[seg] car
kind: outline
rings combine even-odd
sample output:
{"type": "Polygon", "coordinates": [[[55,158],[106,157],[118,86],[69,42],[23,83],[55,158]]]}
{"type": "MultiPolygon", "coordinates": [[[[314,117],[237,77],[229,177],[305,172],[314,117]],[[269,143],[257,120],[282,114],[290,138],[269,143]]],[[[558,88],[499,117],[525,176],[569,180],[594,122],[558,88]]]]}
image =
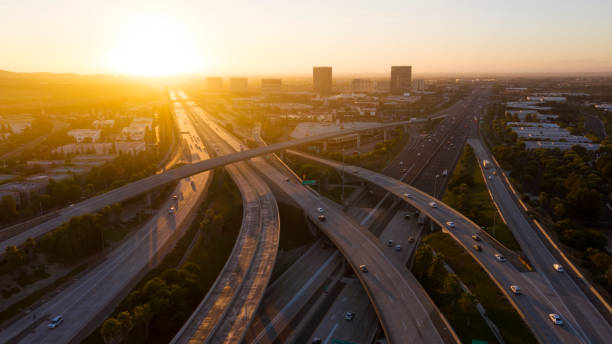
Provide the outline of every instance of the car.
{"type": "Polygon", "coordinates": [[[488,178],[490,180],[494,179],[493,178],[493,176],[489,175],[488,178]]]}
{"type": "Polygon", "coordinates": [[[354,170],[353,173],[357,174],[360,172],[358,170],[354,170]]]}
{"type": "Polygon", "coordinates": [[[355,313],[351,312],[345,312],[344,316],[345,320],[349,321],[353,320],[354,316],[355,318],[355,313]]]}
{"type": "Polygon", "coordinates": [[[401,173],[407,173],[408,171],[408,170],[404,168],[404,169],[401,170],[401,173]]]}
{"type": "Polygon", "coordinates": [[[482,249],[480,245],[476,244],[474,244],[473,247],[474,250],[479,252],[483,250],[482,249]]]}
{"type": "Polygon", "coordinates": [[[320,213],[323,213],[324,211],[324,209],[320,207],[318,209],[317,207],[317,211],[320,213]]]}
{"type": "Polygon", "coordinates": [[[178,196],[177,195],[173,195],[172,198],[172,200],[178,200],[178,196]]]}
{"type": "Polygon", "coordinates": [[[510,289],[515,295],[519,295],[521,294],[521,290],[519,286],[517,285],[510,285],[510,289]]]}
{"type": "Polygon", "coordinates": [[[495,175],[493,176],[497,175],[497,172],[496,171],[492,171],[492,175],[495,175]]]}
{"type": "Polygon", "coordinates": [[[287,176],[285,179],[286,182],[289,182],[290,180],[287,176]]]}
{"type": "Polygon", "coordinates": [[[548,315],[550,320],[556,325],[563,325],[563,321],[560,315],[553,313],[552,313],[548,315]]]}
{"type": "Polygon", "coordinates": [[[367,266],[365,265],[360,265],[359,268],[360,271],[364,273],[367,273],[368,271],[367,266]]]}
{"type": "Polygon", "coordinates": [[[562,265],[558,264],[553,264],[553,268],[558,272],[564,272],[564,269],[562,265]]]}
{"type": "Polygon", "coordinates": [[[317,337],[314,337],[312,341],[312,344],[318,344],[322,343],[322,342],[321,338],[317,337]]]}
{"type": "Polygon", "coordinates": [[[475,234],[471,236],[472,239],[476,241],[481,241],[481,238],[477,235],[475,234]]]}
{"type": "Polygon", "coordinates": [[[408,242],[410,243],[414,243],[415,239],[413,237],[409,237],[408,242]]]}
{"type": "Polygon", "coordinates": [[[437,203],[432,201],[433,202],[429,202],[429,206],[432,208],[437,208],[437,203]]]}
{"type": "Polygon", "coordinates": [[[176,208],[173,207],[169,208],[168,213],[170,215],[174,215],[175,213],[175,209],[176,208]]]}
{"type": "Polygon", "coordinates": [[[326,219],[325,215],[319,215],[318,218],[319,221],[324,222],[326,219]]]}
{"type": "Polygon", "coordinates": [[[401,251],[401,245],[397,244],[399,245],[396,245],[394,249],[396,250],[394,251],[401,251]]]}
{"type": "Polygon", "coordinates": [[[407,221],[408,220],[411,218],[411,215],[409,214],[405,214],[404,217],[407,221]]]}
{"type": "Polygon", "coordinates": [[[504,256],[498,253],[497,254],[496,252],[495,257],[498,261],[503,262],[506,260],[504,256]]]}
{"type": "Polygon", "coordinates": [[[412,198],[412,195],[408,193],[404,193],[404,197],[408,198],[412,198]]]}
{"type": "Polygon", "coordinates": [[[393,240],[388,240],[387,242],[387,246],[390,247],[394,246],[393,245],[393,240]]]}
{"type": "Polygon", "coordinates": [[[57,327],[63,322],[63,318],[62,315],[57,315],[57,316],[53,318],[49,321],[48,326],[49,329],[53,329],[57,327]]]}
{"type": "Polygon", "coordinates": [[[415,216],[417,216],[421,213],[417,210],[414,212],[415,216]]]}
{"type": "Polygon", "coordinates": [[[449,228],[455,228],[455,225],[453,221],[447,221],[446,224],[449,228]]]}

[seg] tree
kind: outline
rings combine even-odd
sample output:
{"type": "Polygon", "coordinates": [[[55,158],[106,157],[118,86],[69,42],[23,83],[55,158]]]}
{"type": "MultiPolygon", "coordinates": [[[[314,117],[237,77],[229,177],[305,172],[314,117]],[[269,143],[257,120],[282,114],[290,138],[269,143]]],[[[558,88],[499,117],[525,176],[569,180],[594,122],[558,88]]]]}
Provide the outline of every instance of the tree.
{"type": "Polygon", "coordinates": [[[475,308],[476,301],[473,295],[468,293],[464,292],[461,296],[458,301],[458,304],[464,313],[470,313],[474,311],[474,306],[475,308]]]}
{"type": "Polygon", "coordinates": [[[444,267],[444,262],[442,254],[437,254],[433,259],[431,264],[427,272],[427,276],[430,281],[434,282],[434,284],[439,285],[443,282],[445,277],[447,273],[444,267]]]}
{"type": "Polygon", "coordinates": [[[122,337],[125,339],[133,327],[134,324],[132,315],[127,311],[123,311],[117,315],[117,319],[121,324],[121,329],[122,337]]]}
{"type": "Polygon", "coordinates": [[[100,330],[103,339],[106,344],[116,344],[121,342],[122,336],[122,325],[120,321],[114,318],[108,318],[103,324],[100,330]]]}
{"type": "Polygon", "coordinates": [[[610,266],[606,272],[605,275],[606,281],[607,279],[608,287],[612,287],[612,266],[610,266]]]}
{"type": "Polygon", "coordinates": [[[595,190],[584,187],[575,187],[569,191],[566,196],[566,200],[568,205],[568,209],[574,217],[584,219],[592,219],[596,218],[599,212],[600,199],[601,197],[599,193],[595,190]]]}
{"type": "Polygon", "coordinates": [[[6,247],[4,257],[7,263],[9,269],[11,273],[16,274],[21,266],[25,261],[24,257],[24,253],[15,246],[11,245],[6,247]]]}
{"type": "Polygon", "coordinates": [[[417,249],[414,260],[413,271],[416,277],[420,280],[426,276],[428,268],[431,264],[433,257],[433,253],[432,248],[428,245],[423,245],[417,249]]]}
{"type": "Polygon", "coordinates": [[[153,316],[150,305],[147,302],[147,304],[136,306],[133,310],[134,317],[133,318],[135,326],[140,329],[142,337],[145,341],[148,337],[148,331],[150,322],[153,316]]]}
{"type": "Polygon", "coordinates": [[[459,296],[462,292],[462,288],[461,288],[459,280],[456,274],[448,274],[444,280],[443,287],[444,291],[447,295],[455,297],[459,296]]]}
{"type": "Polygon", "coordinates": [[[29,262],[32,258],[34,254],[35,246],[36,248],[36,243],[34,239],[30,237],[28,238],[27,238],[24,244],[24,251],[26,254],[28,258],[28,260],[29,262]]]}

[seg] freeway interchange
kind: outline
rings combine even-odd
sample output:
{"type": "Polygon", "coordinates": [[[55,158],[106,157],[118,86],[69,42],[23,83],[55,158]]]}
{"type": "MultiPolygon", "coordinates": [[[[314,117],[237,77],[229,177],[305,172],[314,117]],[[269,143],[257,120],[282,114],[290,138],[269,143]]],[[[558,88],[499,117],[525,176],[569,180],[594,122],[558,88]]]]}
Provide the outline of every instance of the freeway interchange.
{"type": "MultiPolygon", "coordinates": [[[[129,199],[172,181],[180,180],[177,193],[188,195],[188,188],[196,193],[180,201],[190,199],[189,205],[177,207],[177,220],[185,218],[203,190],[198,186],[207,184],[209,170],[224,165],[240,189],[245,210],[242,227],[228,262],[204,300],[174,339],[173,343],[200,342],[220,343],[249,342],[270,342],[268,335],[287,329],[304,301],[296,298],[302,292],[308,294],[308,284],[321,285],[315,278],[319,271],[301,287],[295,296],[274,307],[273,318],[262,322],[261,312],[274,302],[264,295],[271,274],[276,257],[280,227],[277,204],[268,184],[272,184],[293,199],[304,211],[307,217],[325,234],[344,257],[362,285],[376,313],[388,342],[395,343],[449,343],[459,341],[443,316],[405,266],[405,262],[390,254],[388,249],[372,232],[301,184],[299,179],[268,154],[307,143],[365,130],[404,126],[411,122],[376,124],[367,128],[320,135],[248,150],[182,92],[171,92],[177,118],[189,124],[190,148],[198,147],[193,163],[129,184],[64,209],[58,216],[3,241],[0,248],[21,243],[28,237],[39,237],[72,217],[101,209],[105,205],[129,199]],[[318,208],[325,208],[325,221],[320,221],[318,208]],[[367,266],[368,272],[360,271],[361,264],[367,266]]],[[[402,183],[401,179],[420,175],[417,170],[403,172],[397,179],[353,166],[349,166],[297,152],[291,153],[335,168],[383,189],[393,197],[418,209],[439,225],[464,247],[487,272],[530,327],[540,342],[579,343],[605,343],[612,335],[611,327],[569,276],[552,271],[551,264],[553,257],[537,236],[521,222],[525,219],[513,207],[518,207],[503,184],[496,181],[487,182],[494,199],[526,253],[537,268],[536,272],[521,272],[507,262],[501,262],[495,258],[496,248],[486,242],[481,242],[482,252],[474,252],[472,235],[479,232],[479,227],[458,212],[418,189],[402,183]],[[563,327],[554,326],[547,317],[552,312],[562,313],[565,323],[563,327]],[[519,284],[524,294],[516,297],[509,288],[511,284],[519,284]],[[429,202],[436,202],[436,207],[430,207],[429,202]]],[[[123,250],[111,254],[113,258],[101,265],[52,300],[41,306],[39,320],[25,319],[0,332],[2,342],[23,340],[28,331],[35,329],[27,338],[26,342],[42,342],[46,332],[42,318],[61,312],[72,325],[65,324],[52,332],[56,342],[67,342],[75,340],[111,300],[98,301],[99,311],[94,311],[85,322],[79,312],[87,310],[87,302],[73,300],[94,300],[97,294],[93,286],[95,281],[121,269],[128,279],[136,278],[140,265],[134,264],[129,272],[124,265],[132,258],[147,264],[154,255],[123,250]]],[[[335,252],[319,254],[320,269],[338,270],[342,258],[335,252]]],[[[444,138],[422,148],[422,155],[431,157],[445,147],[444,138]]],[[[425,178],[421,189],[431,189],[431,175],[425,178]]],[[[449,132],[456,131],[458,125],[455,121],[447,123],[449,132]]],[[[468,135],[457,136],[457,145],[462,145],[468,135]]],[[[173,222],[160,214],[153,220],[173,222]]],[[[441,159],[446,163],[457,153],[449,151],[448,158],[441,159]]],[[[128,241],[120,247],[141,247],[128,241]]],[[[161,225],[177,229],[177,222],[161,225]]],[[[475,149],[481,159],[487,151],[475,149]]],[[[128,240],[151,241],[136,236],[128,240]]],[[[156,236],[160,225],[152,223],[156,236]]],[[[432,193],[442,193],[434,184],[432,193]]]]}

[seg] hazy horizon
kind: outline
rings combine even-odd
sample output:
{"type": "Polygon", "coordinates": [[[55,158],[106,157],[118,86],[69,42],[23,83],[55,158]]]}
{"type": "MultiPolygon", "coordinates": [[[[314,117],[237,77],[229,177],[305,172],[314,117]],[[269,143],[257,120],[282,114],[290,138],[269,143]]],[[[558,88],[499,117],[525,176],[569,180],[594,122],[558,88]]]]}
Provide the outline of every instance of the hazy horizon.
{"type": "Polygon", "coordinates": [[[72,2],[67,0],[48,1],[27,0],[18,2],[0,2],[0,31],[12,33],[0,36],[0,44],[4,49],[0,63],[0,69],[18,72],[39,72],[126,75],[163,75],[184,74],[207,75],[308,75],[313,65],[332,65],[335,75],[387,75],[391,65],[412,65],[414,75],[505,75],[606,73],[612,71],[612,32],[608,16],[612,11],[612,2],[599,0],[564,3],[553,1],[451,1],[391,1],[373,4],[365,1],[310,2],[293,4],[274,0],[263,3],[235,1],[230,4],[207,1],[135,1],[128,3],[110,0],[102,4],[91,1],[72,2]]]}

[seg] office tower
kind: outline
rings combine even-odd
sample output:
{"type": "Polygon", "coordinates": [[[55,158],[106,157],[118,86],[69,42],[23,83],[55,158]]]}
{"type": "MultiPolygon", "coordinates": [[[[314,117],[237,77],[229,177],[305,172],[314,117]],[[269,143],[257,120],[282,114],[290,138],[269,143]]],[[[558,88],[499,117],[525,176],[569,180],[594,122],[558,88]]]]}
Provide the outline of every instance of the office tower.
{"type": "Polygon", "coordinates": [[[234,78],[230,78],[230,90],[234,92],[246,92],[248,87],[248,80],[247,78],[239,77],[232,77],[234,78]]]}
{"type": "Polygon", "coordinates": [[[413,80],[412,85],[412,90],[415,91],[425,91],[426,87],[425,86],[425,81],[422,79],[416,79],[418,80],[413,80]]]}
{"type": "Polygon", "coordinates": [[[352,92],[357,93],[368,93],[373,91],[373,83],[371,80],[367,79],[353,79],[351,84],[351,88],[352,92]]]}
{"type": "Polygon", "coordinates": [[[210,90],[218,91],[223,89],[223,79],[220,77],[207,77],[206,79],[207,89],[210,90]]]}
{"type": "Polygon", "coordinates": [[[411,74],[412,74],[412,66],[391,66],[391,83],[390,88],[391,94],[396,95],[402,95],[410,92],[412,84],[411,74]]]}
{"type": "Polygon", "coordinates": [[[280,79],[261,79],[261,92],[264,94],[271,94],[280,93],[282,89],[282,80],[280,79]]]}
{"type": "Polygon", "coordinates": [[[332,67],[313,67],[313,88],[315,92],[322,94],[327,94],[331,93],[332,89],[332,67]]]}

